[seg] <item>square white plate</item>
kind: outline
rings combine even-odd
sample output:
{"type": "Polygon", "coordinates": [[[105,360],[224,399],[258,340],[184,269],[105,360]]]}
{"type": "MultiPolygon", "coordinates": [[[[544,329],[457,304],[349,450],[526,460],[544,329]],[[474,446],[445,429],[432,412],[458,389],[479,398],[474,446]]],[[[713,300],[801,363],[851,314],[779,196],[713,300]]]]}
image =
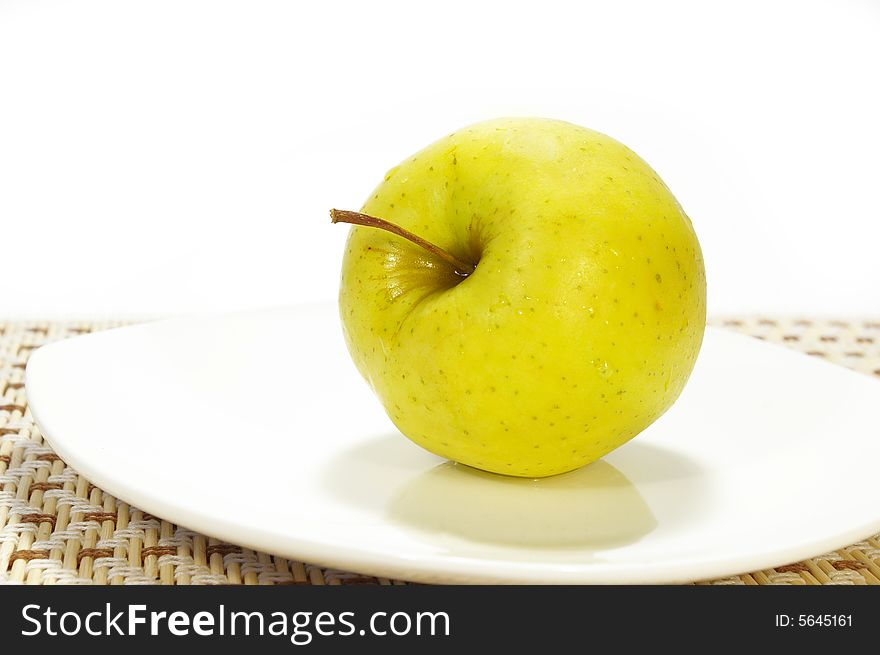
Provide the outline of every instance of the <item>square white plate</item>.
{"type": "Polygon", "coordinates": [[[549,583],[661,583],[720,577],[792,562],[862,539],[880,530],[880,494],[875,463],[880,460],[880,382],[784,348],[709,327],[694,374],[676,405],[649,429],[601,461],[573,473],[542,480],[507,479],[448,463],[420,449],[398,433],[348,358],[334,306],[301,306],[254,313],[149,323],[82,336],[43,347],[33,354],[27,366],[27,393],[31,410],[51,445],[65,461],[103,489],[155,515],[225,540],[292,558],[370,574],[428,582],[549,583]],[[839,447],[862,455],[841,466],[833,455],[839,447]]]}

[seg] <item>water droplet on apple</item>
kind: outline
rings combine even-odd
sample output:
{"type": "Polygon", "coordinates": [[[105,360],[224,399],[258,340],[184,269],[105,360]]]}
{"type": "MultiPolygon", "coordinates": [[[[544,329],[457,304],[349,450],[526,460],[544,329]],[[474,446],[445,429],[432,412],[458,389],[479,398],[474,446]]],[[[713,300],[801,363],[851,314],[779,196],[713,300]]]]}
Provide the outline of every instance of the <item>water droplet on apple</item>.
{"type": "Polygon", "coordinates": [[[490,306],[490,312],[494,312],[504,308],[506,306],[510,306],[510,301],[508,297],[504,294],[500,294],[497,301],[490,306]]]}

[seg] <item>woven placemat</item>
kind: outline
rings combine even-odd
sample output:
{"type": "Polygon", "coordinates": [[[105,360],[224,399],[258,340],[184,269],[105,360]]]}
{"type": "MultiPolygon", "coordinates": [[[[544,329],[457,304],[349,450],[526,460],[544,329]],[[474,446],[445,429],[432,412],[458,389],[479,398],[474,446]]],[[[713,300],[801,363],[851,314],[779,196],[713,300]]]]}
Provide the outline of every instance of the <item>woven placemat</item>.
{"type": "MultiPolygon", "coordinates": [[[[48,342],[120,325],[116,323],[18,323],[0,324],[0,550],[0,582],[36,584],[404,584],[397,581],[319,567],[258,552],[210,538],[141,511],[101,491],[71,469],[46,444],[29,411],[24,386],[24,368],[31,351],[48,342]]],[[[718,318],[712,323],[782,344],[880,378],[880,321],[743,318],[718,318]]],[[[711,584],[880,584],[880,534],[859,543],[801,562],[706,583],[711,584]]],[[[828,455],[836,459],[859,456],[858,452],[828,455]]]]}

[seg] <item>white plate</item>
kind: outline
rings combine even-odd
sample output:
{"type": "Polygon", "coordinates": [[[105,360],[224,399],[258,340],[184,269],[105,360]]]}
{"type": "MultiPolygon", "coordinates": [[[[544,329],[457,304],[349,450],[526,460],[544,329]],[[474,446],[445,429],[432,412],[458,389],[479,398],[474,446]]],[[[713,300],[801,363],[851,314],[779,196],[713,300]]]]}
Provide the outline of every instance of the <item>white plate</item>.
{"type": "Polygon", "coordinates": [[[292,558],[378,575],[430,582],[579,583],[650,583],[683,581],[734,574],[791,562],[851,543],[880,530],[880,492],[875,464],[880,456],[880,384],[869,377],[748,337],[709,328],[695,372],[678,403],[650,429],[600,462],[570,474],[537,481],[502,478],[447,463],[415,446],[397,432],[349,361],[333,306],[307,306],[223,317],[164,321],[97,333],[52,344],[33,353],[27,368],[27,393],[35,418],[58,455],[98,486],[155,515],[229,541],[292,558]],[[840,465],[833,454],[841,448],[861,455],[840,465]]]}

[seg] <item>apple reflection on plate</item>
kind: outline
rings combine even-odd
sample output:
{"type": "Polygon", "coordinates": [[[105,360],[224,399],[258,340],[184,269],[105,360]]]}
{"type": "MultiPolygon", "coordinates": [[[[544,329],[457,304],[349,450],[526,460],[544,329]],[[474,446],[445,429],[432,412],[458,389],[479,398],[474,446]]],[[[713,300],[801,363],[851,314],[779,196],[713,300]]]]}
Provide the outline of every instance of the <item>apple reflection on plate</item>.
{"type": "Polygon", "coordinates": [[[390,519],[422,530],[495,545],[534,548],[587,548],[591,550],[604,550],[635,542],[655,528],[656,520],[636,487],[615,466],[600,460],[570,473],[539,479],[530,479],[496,475],[452,462],[442,464],[411,481],[398,491],[387,507],[387,514],[390,519]]]}

